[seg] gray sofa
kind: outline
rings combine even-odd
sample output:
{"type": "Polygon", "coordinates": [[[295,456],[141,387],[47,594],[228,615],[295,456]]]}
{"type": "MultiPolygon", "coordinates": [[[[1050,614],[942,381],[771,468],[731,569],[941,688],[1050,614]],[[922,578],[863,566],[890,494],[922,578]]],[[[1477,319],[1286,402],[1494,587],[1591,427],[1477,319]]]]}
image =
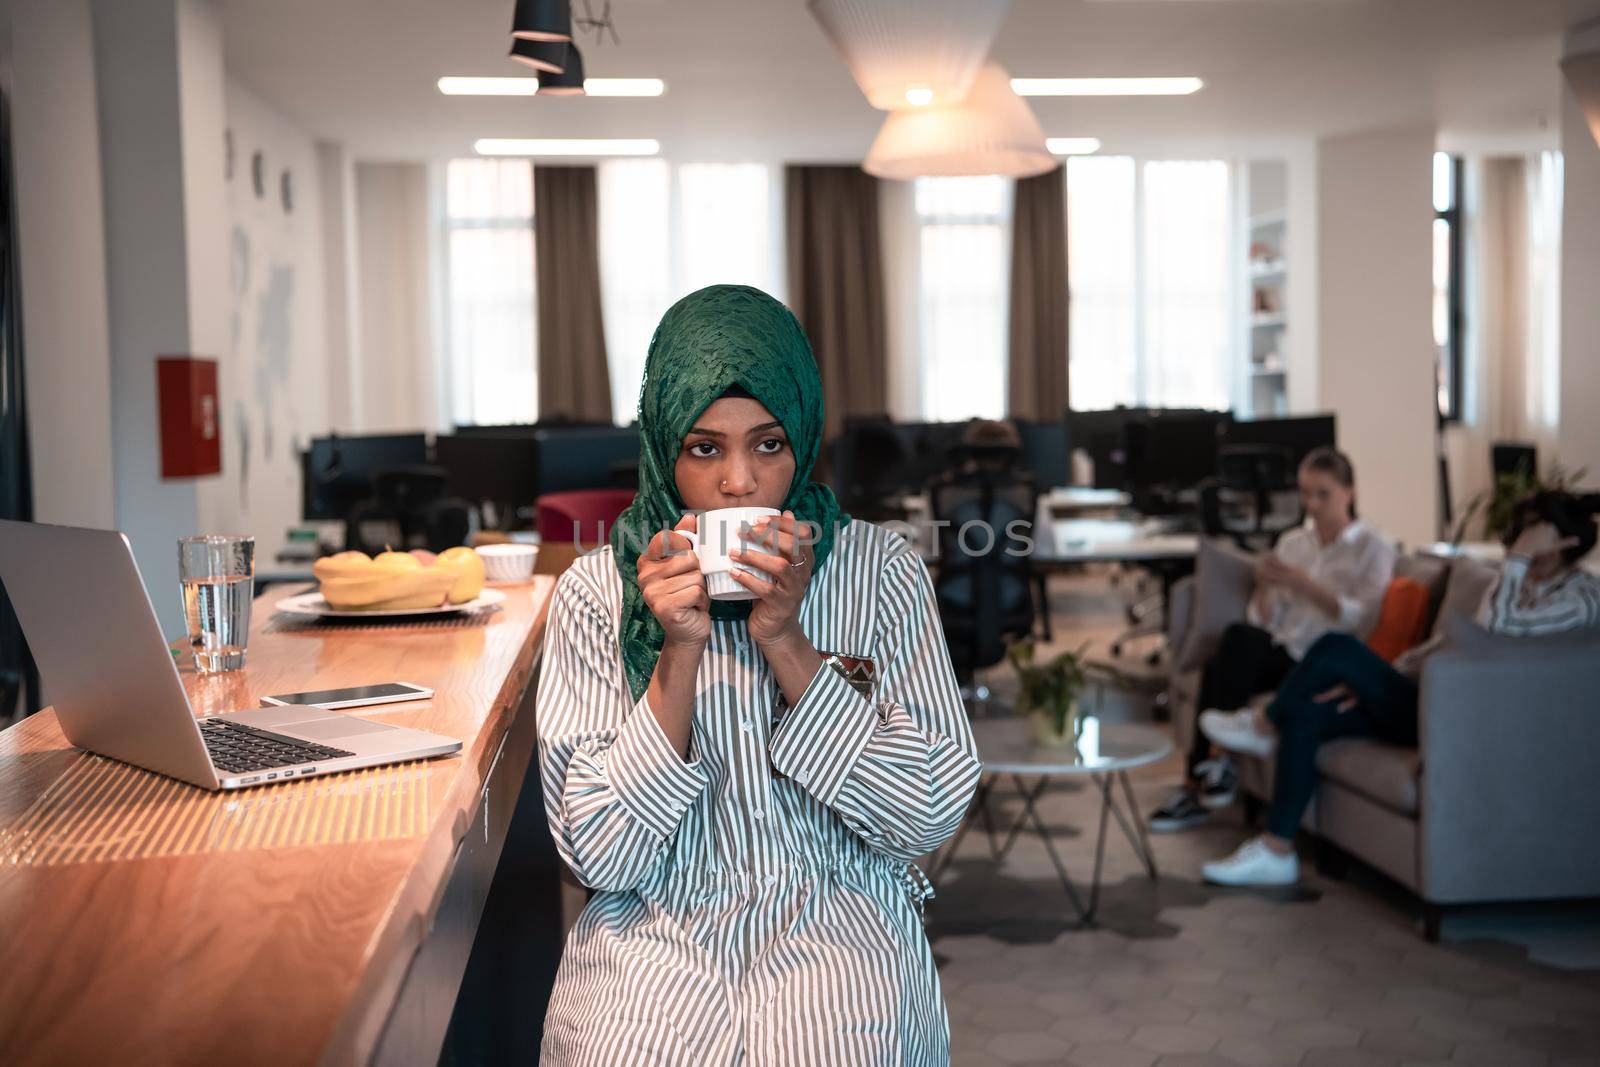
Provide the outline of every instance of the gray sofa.
{"type": "MultiPolygon", "coordinates": [[[[1444,635],[1446,645],[1427,659],[1422,678],[1418,749],[1404,748],[1365,739],[1343,739],[1324,746],[1317,758],[1322,782],[1302,825],[1318,842],[1319,866],[1333,874],[1350,855],[1382,871],[1418,895],[1424,907],[1425,936],[1436,941],[1445,908],[1476,903],[1600,897],[1600,845],[1593,805],[1594,785],[1600,777],[1600,637],[1590,633],[1544,638],[1493,637],[1462,620],[1494,578],[1495,570],[1481,563],[1413,554],[1396,569],[1431,586],[1431,633],[1444,635]]],[[[1199,667],[1226,623],[1243,620],[1251,582],[1247,561],[1219,545],[1206,545],[1196,575],[1177,584],[1170,603],[1169,649],[1177,650],[1167,698],[1180,751],[1186,751],[1196,728],[1199,667]]],[[[1272,796],[1272,761],[1243,759],[1240,774],[1248,808],[1257,809],[1272,796]]]]}

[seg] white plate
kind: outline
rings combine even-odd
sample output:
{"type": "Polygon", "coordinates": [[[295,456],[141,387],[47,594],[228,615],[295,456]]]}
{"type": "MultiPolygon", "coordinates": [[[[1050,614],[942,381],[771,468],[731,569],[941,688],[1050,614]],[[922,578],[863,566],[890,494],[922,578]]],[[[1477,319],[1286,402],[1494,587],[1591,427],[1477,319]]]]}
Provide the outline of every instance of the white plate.
{"type": "Polygon", "coordinates": [[[447,604],[431,608],[368,611],[350,610],[337,610],[329,607],[321,592],[305,593],[283,599],[275,603],[275,609],[286,613],[309,616],[339,618],[370,618],[420,616],[454,613],[501,603],[507,599],[507,594],[498,590],[485,589],[475,599],[458,604],[447,604]]]}

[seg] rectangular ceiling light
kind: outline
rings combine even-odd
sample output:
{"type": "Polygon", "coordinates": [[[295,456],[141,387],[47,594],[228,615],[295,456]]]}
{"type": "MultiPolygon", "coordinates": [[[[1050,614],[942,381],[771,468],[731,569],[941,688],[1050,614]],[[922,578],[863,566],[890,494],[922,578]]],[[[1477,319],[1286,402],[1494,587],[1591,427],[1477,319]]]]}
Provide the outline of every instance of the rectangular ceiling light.
{"type": "Polygon", "coordinates": [[[1101,143],[1099,139],[1091,137],[1053,137],[1047,139],[1047,148],[1050,153],[1058,156],[1081,155],[1093,154],[1099,150],[1101,143]]]}
{"type": "Polygon", "coordinates": [[[664,80],[657,78],[587,78],[584,83],[585,93],[590,96],[625,97],[652,97],[661,96],[665,90],[664,80]]]}
{"type": "Polygon", "coordinates": [[[1188,95],[1201,89],[1205,83],[1198,77],[1118,78],[1012,78],[1011,83],[1013,91],[1020,96],[1121,96],[1188,95]]]}
{"type": "Polygon", "coordinates": [[[496,156],[547,156],[570,157],[615,156],[647,156],[659,154],[660,145],[656,139],[612,139],[590,138],[552,139],[524,138],[481,138],[473,145],[477,154],[496,156]]]}
{"type": "MultiPolygon", "coordinates": [[[[447,76],[438,79],[438,90],[445,95],[481,96],[533,96],[538,90],[538,79],[531,77],[483,77],[447,76]]],[[[584,84],[585,94],[592,96],[625,97],[651,97],[663,95],[665,88],[664,80],[656,78],[587,78],[584,84]]]]}

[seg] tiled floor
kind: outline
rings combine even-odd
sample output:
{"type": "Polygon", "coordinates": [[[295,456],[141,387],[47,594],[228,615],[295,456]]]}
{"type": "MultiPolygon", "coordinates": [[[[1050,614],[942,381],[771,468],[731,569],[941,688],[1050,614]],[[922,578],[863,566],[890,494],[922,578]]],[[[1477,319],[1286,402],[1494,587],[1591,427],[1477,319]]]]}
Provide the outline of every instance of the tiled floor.
{"type": "MultiPolygon", "coordinates": [[[[929,928],[948,1000],[956,1065],[1031,1063],[1115,1067],[1382,1065],[1467,1064],[1600,1064],[1600,908],[1579,906],[1473,910],[1446,920],[1444,944],[1423,941],[1415,902],[1385,879],[1358,867],[1342,882],[1321,878],[1308,861],[1301,889],[1272,895],[1215,889],[1198,882],[1198,864],[1237,845],[1246,831],[1232,813],[1208,827],[1152,839],[1162,877],[1152,884],[1114,826],[1107,840],[1105,886],[1096,927],[1080,930],[1041,845],[1025,833],[1000,869],[989,861],[982,833],[971,833],[928,908],[929,928]]],[[[1092,861],[1095,795],[1069,785],[1047,794],[1040,807],[1072,872],[1085,880],[1092,861]]],[[[1054,588],[1060,646],[1104,637],[1109,621],[1101,585],[1068,582],[1054,588]]],[[[1146,811],[1160,800],[1178,773],[1176,760],[1134,775],[1135,792],[1146,811]]],[[[990,681],[1003,694],[1004,677],[990,681]]]]}

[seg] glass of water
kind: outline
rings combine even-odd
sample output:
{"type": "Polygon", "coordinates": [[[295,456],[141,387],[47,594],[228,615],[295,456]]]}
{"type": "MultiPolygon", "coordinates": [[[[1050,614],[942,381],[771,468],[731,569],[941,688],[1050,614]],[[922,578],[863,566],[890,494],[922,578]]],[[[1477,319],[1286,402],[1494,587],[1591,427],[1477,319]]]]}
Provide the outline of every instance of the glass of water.
{"type": "Polygon", "coordinates": [[[201,674],[237,670],[244,665],[253,596],[254,538],[228,535],[202,535],[179,540],[179,570],[188,634],[196,668],[201,674]]]}

